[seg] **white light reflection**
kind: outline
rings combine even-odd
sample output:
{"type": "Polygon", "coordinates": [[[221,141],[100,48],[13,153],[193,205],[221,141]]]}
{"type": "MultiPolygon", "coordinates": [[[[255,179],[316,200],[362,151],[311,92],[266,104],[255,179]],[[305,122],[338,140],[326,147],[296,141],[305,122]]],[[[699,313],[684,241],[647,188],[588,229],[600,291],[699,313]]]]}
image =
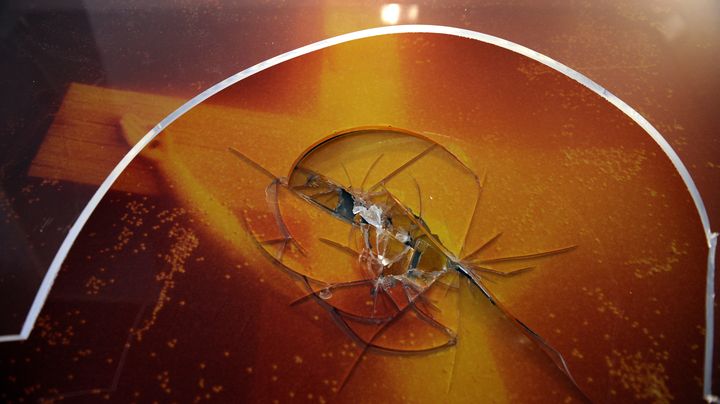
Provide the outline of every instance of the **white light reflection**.
{"type": "Polygon", "coordinates": [[[401,6],[395,3],[392,3],[381,6],[381,20],[387,24],[394,25],[398,23],[400,19],[401,10],[401,6]]]}
{"type": "Polygon", "coordinates": [[[418,19],[419,11],[418,5],[414,4],[405,6],[395,3],[390,3],[382,6],[380,14],[382,22],[386,24],[393,25],[398,24],[402,19],[410,23],[414,22],[418,19]]]}

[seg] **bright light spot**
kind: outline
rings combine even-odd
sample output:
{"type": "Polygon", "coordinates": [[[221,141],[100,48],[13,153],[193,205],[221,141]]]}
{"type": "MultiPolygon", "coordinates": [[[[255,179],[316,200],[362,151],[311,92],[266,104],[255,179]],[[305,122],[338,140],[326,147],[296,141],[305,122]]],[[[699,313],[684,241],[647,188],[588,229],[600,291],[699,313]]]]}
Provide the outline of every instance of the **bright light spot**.
{"type": "Polygon", "coordinates": [[[407,19],[410,21],[416,21],[418,17],[419,12],[419,8],[418,5],[414,4],[409,6],[407,12],[407,19]]]}
{"type": "Polygon", "coordinates": [[[393,25],[398,23],[400,19],[401,10],[401,6],[395,3],[392,3],[381,6],[381,19],[384,23],[393,25]]]}

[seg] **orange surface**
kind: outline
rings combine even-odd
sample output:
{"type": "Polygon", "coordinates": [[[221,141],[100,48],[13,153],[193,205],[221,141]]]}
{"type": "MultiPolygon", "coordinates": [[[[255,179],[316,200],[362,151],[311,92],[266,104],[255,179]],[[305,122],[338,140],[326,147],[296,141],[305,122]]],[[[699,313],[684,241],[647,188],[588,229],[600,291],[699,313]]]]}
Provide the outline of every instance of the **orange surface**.
{"type": "MultiPolygon", "coordinates": [[[[485,277],[491,289],[507,307],[563,353],[579,384],[594,401],[696,402],[700,397],[704,239],[682,184],[654,144],[619,113],[582,88],[536,65],[456,40],[434,40],[423,52],[411,41],[358,45],[334,55],[308,57],[240,84],[162,135],[162,147],[146,151],[94,214],[64,265],[28,342],[0,344],[0,402],[64,397],[71,401],[163,402],[180,401],[353,401],[449,398],[470,401],[560,401],[573,390],[558,370],[467,284],[458,295],[458,346],[424,356],[368,354],[338,395],[337,390],[360,349],[334,321],[326,308],[309,299],[289,305],[307,290],[260,252],[239,218],[250,201],[261,207],[266,180],[226,152],[228,143],[251,153],[277,175],[287,175],[295,160],[315,141],[355,125],[391,124],[423,133],[447,147],[487,180],[470,243],[475,246],[502,231],[488,258],[577,244],[575,251],[532,263],[536,268],[511,278],[485,277]]],[[[133,143],[145,130],[126,131],[136,120],[123,115],[155,116],[150,125],[208,86],[269,57],[329,36],[390,23],[382,18],[383,4],[328,1],[320,4],[197,2],[146,3],[10,6],[5,40],[6,72],[0,221],[4,247],[0,272],[1,329],[15,333],[60,242],[100,180],[118,160],[121,147],[69,147],[79,139],[92,142],[100,133],[133,143]],[[56,106],[75,99],[64,93],[71,81],[102,87],[98,98],[65,116],[56,106]],[[50,174],[26,170],[41,141],[53,166],[50,174]],[[50,119],[67,130],[68,139],[52,139],[44,133],[50,119]],[[151,95],[127,108],[128,89],[151,95]]],[[[714,228],[720,216],[718,88],[718,3],[704,0],[641,2],[567,2],[524,0],[509,2],[403,2],[398,22],[457,26],[505,38],[546,54],[586,75],[634,107],[658,129],[680,155],[698,185],[714,228]]]]}
{"type": "MultiPolygon", "coordinates": [[[[335,322],[326,307],[312,299],[290,304],[307,293],[302,284],[261,252],[240,218],[266,206],[264,191],[269,180],[227,152],[228,145],[239,149],[278,176],[288,175],[294,163],[312,144],[338,131],[364,125],[390,125],[420,133],[447,148],[486,181],[467,244],[476,246],[503,232],[484,258],[537,252],[560,246],[578,245],[572,252],[533,262],[534,270],[509,278],[486,276],[488,287],[507,308],[563,354],[579,386],[594,401],[694,401],[701,395],[705,240],[688,194],[663,153],[629,118],[577,83],[524,57],[474,41],[430,35],[405,35],[358,41],[309,55],[258,74],[224,91],[175,122],[141,158],[161,183],[154,198],[114,191],[105,199],[79,238],[27,343],[3,346],[2,365],[9,391],[31,398],[106,398],[124,402],[218,399],[229,401],[469,401],[555,401],[583,399],[554,364],[463,279],[456,297],[458,345],[428,354],[406,355],[367,351],[351,373],[363,347],[335,322]],[[238,123],[228,131],[227,120],[238,123]]],[[[421,12],[419,21],[464,26],[506,37],[555,57],[595,79],[649,117],[688,163],[715,218],[717,196],[716,123],[711,111],[717,93],[713,57],[701,51],[718,47],[707,17],[677,28],[677,21],[696,21],[693,6],[661,5],[649,11],[618,3],[605,7],[589,3],[569,14],[556,4],[539,20],[522,5],[501,9],[483,6],[459,13],[421,12]]],[[[301,21],[286,27],[316,39],[375,24],[376,8],[329,5],[323,14],[322,33],[312,33],[301,21]]],[[[290,36],[286,50],[309,41],[303,36],[290,36]]],[[[259,55],[274,56],[276,49],[263,45],[259,55]]],[[[163,87],[153,85],[130,84],[146,91],[163,87]]]]}
{"type": "MultiPolygon", "coordinates": [[[[289,303],[305,294],[295,279],[258,250],[242,222],[243,212],[254,220],[253,213],[266,207],[265,189],[269,179],[225,150],[233,146],[278,177],[286,176],[297,159],[315,142],[341,130],[366,125],[388,125],[419,132],[448,149],[472,170],[487,177],[467,242],[474,247],[500,232],[504,235],[485,252],[484,259],[544,251],[558,246],[577,245],[577,250],[538,261],[535,270],[505,279],[488,275],[488,287],[509,310],[563,354],[580,388],[594,401],[637,399],[659,401],[697,396],[700,386],[705,248],[702,230],[687,192],[668,160],[651,138],[624,114],[576,82],[523,56],[472,40],[425,34],[405,34],[353,41],[295,59],[248,78],[207,101],[209,105],[252,107],[254,99],[288,119],[249,126],[238,109],[236,130],[218,132],[199,106],[176,121],[158,138],[159,145],[141,155],[154,163],[167,182],[174,205],[186,211],[199,249],[210,248],[219,255],[210,258],[181,265],[187,283],[207,272],[220,271],[245,280],[222,299],[230,306],[245,301],[236,311],[244,332],[225,322],[213,325],[231,334],[251,334],[253,339],[239,338],[233,347],[233,359],[246,365],[246,377],[255,387],[248,397],[263,400],[299,395],[337,399],[477,400],[489,397],[499,401],[528,400],[551,401],[581,397],[564,375],[472,286],[460,280],[458,345],[428,354],[402,355],[366,352],[333,322],[326,309],[312,300],[295,305],[289,303]],[[187,135],[184,125],[196,127],[201,120],[206,131],[187,135]],[[274,373],[286,372],[285,383],[272,381],[274,373]],[[352,364],[359,354],[363,357],[350,375],[352,364]]],[[[168,303],[155,306],[158,319],[173,317],[182,322],[173,289],[167,289],[168,303]]],[[[183,333],[153,324],[142,337],[183,341],[183,333]]],[[[216,292],[206,286],[195,291],[197,298],[216,292]]],[[[186,307],[193,308],[196,300],[183,297],[186,307]]],[[[455,178],[443,179],[451,186],[455,178]]]]}

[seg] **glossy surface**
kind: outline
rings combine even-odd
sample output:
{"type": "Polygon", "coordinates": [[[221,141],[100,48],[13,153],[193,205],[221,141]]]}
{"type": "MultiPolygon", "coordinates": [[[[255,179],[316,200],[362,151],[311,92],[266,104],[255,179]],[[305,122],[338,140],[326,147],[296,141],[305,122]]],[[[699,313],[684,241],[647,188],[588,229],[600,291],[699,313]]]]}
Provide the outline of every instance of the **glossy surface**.
{"type": "MultiPolygon", "coordinates": [[[[125,385],[110,397],[123,401],[137,392],[147,397],[186,396],[197,375],[199,396],[208,381],[198,373],[216,361],[222,375],[243,374],[217,383],[214,393],[242,398],[260,380],[280,379],[278,368],[288,361],[281,399],[294,394],[332,400],[350,361],[326,360],[324,367],[310,365],[307,320],[327,313],[297,315],[257,282],[292,291],[269,262],[245,254],[235,260],[228,258],[249,248],[233,245],[248,234],[225,212],[250,186],[236,186],[249,178],[225,147],[253,151],[278,176],[314,142],[336,131],[371,124],[391,124],[446,139],[477,173],[489,172],[497,190],[483,194],[487,217],[478,226],[477,241],[499,232],[518,235],[524,247],[543,248],[539,243],[558,240],[581,247],[575,252],[548,261],[541,269],[491,285],[510,310],[555,345],[582,376],[575,379],[598,402],[617,395],[653,400],[658,395],[679,399],[697,396],[702,358],[703,238],[687,193],[664,156],[644,133],[614,139],[604,134],[634,130],[624,116],[576,84],[557,85],[568,81],[541,67],[461,40],[391,39],[352,44],[270,70],[212,98],[208,107],[189,114],[137,160],[115,189],[134,194],[111,193],[78,241],[30,343],[4,346],[3,366],[13,367],[14,391],[41,383],[26,394],[36,397],[125,385]],[[62,384],[55,371],[43,375],[36,362],[52,353],[74,363],[93,353],[85,371],[72,363],[62,384]],[[134,383],[127,375],[149,356],[157,367],[134,383]],[[611,276],[592,276],[566,264],[579,255],[584,269],[610,268],[611,276]],[[269,341],[294,331],[301,335],[282,351],[269,341]],[[324,393],[299,391],[305,376],[326,387],[324,393]],[[218,333],[188,332],[171,324],[195,323],[218,333]],[[651,389],[631,375],[632,369],[652,375],[651,389]],[[172,349],[185,337],[188,352],[179,359],[172,349]],[[100,356],[107,364],[106,378],[97,370],[100,356]],[[74,337],[85,324],[97,331],[74,337]],[[252,130],[269,125],[277,134],[252,130]],[[593,325],[585,331],[576,325],[584,320],[593,325]],[[306,376],[306,368],[326,369],[306,376]],[[191,306],[193,315],[176,311],[191,306]],[[610,348],[619,339],[623,349],[610,348]]],[[[715,138],[705,135],[718,123],[700,106],[690,111],[682,107],[690,99],[715,100],[715,77],[682,76],[665,64],[669,59],[702,72],[718,52],[693,52],[672,43],[696,41],[707,50],[717,46],[712,25],[693,24],[664,37],[667,27],[649,18],[672,22],[693,15],[691,9],[634,10],[622,5],[596,12],[589,6],[562,14],[578,28],[543,37],[551,24],[527,27],[532,18],[522,6],[428,9],[419,6],[419,22],[443,22],[455,14],[476,19],[474,29],[503,36],[555,57],[595,79],[645,114],[673,144],[689,166],[714,217],[713,178],[715,138]],[[484,29],[477,9],[490,10],[518,28],[511,33],[484,29]],[[652,61],[645,64],[621,64],[634,51],[633,58],[652,61]],[[608,39],[623,32],[637,41],[608,39]],[[681,51],[690,53],[680,61],[673,56],[681,51]]],[[[433,360],[375,356],[365,360],[342,393],[428,397],[443,392],[451,379],[458,399],[482,393],[508,397],[538,397],[543,388],[561,398],[573,390],[540,352],[523,354],[511,345],[484,351],[465,345],[473,361],[448,376],[447,353],[433,360]],[[445,375],[416,383],[401,382],[364,387],[384,374],[422,373],[425,365],[445,375]],[[478,374],[477,364],[493,364],[480,387],[463,375],[478,374]],[[540,372],[547,381],[529,385],[526,372],[540,372]]],[[[55,170],[50,180],[24,178],[21,158],[11,157],[5,167],[17,167],[4,186],[18,194],[9,197],[6,224],[23,223],[33,229],[29,255],[12,248],[4,256],[14,272],[2,280],[10,287],[16,323],[6,322],[8,330],[21,324],[23,305],[33,287],[16,287],[35,265],[37,278],[101,174],[87,176],[87,167],[66,161],[113,160],[84,145],[70,150],[89,153],[85,158],[59,159],[48,135],[40,150],[30,171],[49,165],[55,170]],[[66,204],[49,203],[61,196],[66,204]]],[[[100,151],[125,148],[193,92],[182,75],[174,89],[163,89],[157,80],[185,64],[170,60],[140,75],[134,69],[106,67],[106,86],[181,96],[174,99],[106,92],[73,84],[49,132],[62,134],[59,148],[68,148],[67,134],[88,133],[83,142],[113,126],[116,136],[100,146],[100,151]],[[130,99],[109,112],[111,100],[130,99]],[[146,99],[144,108],[132,107],[133,100],[146,99]]],[[[278,43],[258,48],[258,62],[282,42],[290,48],[330,35],[376,24],[381,7],[327,6],[237,13],[279,19],[283,30],[268,30],[260,44],[277,35],[278,43]],[[312,17],[323,23],[302,23],[312,17]]],[[[235,64],[234,69],[208,83],[235,72],[240,57],[211,51],[232,35],[218,35],[193,74],[212,78],[212,69],[235,64]]],[[[325,317],[316,334],[327,358],[333,344],[352,342],[325,317]]],[[[97,35],[106,61],[127,60],[115,40],[131,41],[132,35],[101,35],[106,23],[97,35]]],[[[90,9],[89,19],[132,14],[133,9],[90,9]]],[[[497,337],[487,336],[487,326],[474,332],[503,342],[516,328],[497,326],[497,337]]],[[[472,324],[487,324],[495,314],[481,307],[469,313],[491,317],[468,321],[472,324]]],[[[228,19],[234,14],[210,6],[200,9],[228,19]]],[[[17,145],[31,156],[36,149],[18,141],[17,145]]],[[[273,398],[261,389],[249,398],[273,398]]],[[[156,10],[157,15],[172,16],[170,7],[156,10]]],[[[358,346],[337,350],[356,353],[358,346]]],[[[507,240],[506,250],[520,241],[507,240]]],[[[174,21],[199,18],[191,14],[174,21]]]]}

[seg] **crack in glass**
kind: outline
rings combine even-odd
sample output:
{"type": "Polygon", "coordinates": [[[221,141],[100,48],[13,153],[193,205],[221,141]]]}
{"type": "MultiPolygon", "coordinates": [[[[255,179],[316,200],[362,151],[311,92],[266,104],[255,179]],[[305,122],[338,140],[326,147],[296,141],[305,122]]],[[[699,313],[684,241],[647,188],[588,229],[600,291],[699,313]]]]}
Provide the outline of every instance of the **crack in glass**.
{"type": "Polygon", "coordinates": [[[288,177],[279,178],[235,148],[229,148],[239,159],[271,179],[265,193],[270,215],[261,216],[267,220],[254,220],[244,214],[245,226],[268,257],[290,272],[301,277],[308,292],[290,305],[313,298],[329,310],[336,320],[363,349],[344,379],[343,386],[368,349],[408,353],[430,352],[454,346],[458,337],[457,284],[464,279],[472,285],[548,355],[552,360],[575,384],[563,356],[540,336],[506,310],[486,285],[486,276],[514,276],[535,268],[535,261],[575,250],[575,245],[524,254],[490,258],[483,257],[483,252],[500,237],[501,232],[472,249],[468,248],[467,235],[471,230],[484,182],[458,158],[440,144],[418,134],[394,128],[369,127],[339,132],[311,147],[294,165],[288,177]]]}

